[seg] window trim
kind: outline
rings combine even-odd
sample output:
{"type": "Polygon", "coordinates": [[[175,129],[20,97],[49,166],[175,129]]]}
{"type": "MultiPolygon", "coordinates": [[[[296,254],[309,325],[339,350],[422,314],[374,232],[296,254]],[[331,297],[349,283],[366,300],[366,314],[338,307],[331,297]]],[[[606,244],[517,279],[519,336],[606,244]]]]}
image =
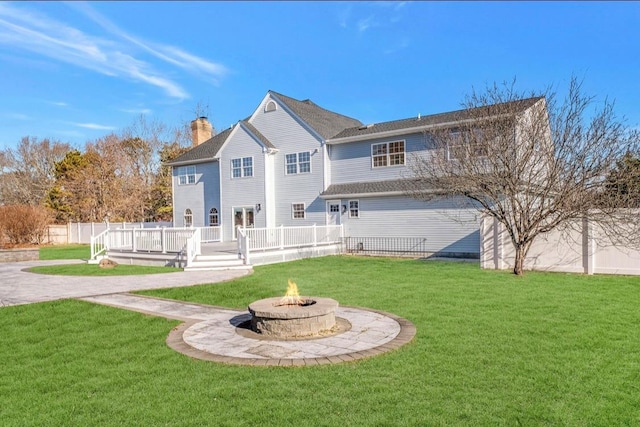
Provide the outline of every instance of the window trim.
{"type": "Polygon", "coordinates": [[[271,100],[270,100],[265,104],[264,111],[265,113],[272,112],[277,110],[277,104],[275,101],[271,100]]]}
{"type": "MultiPolygon", "coordinates": [[[[446,142],[446,161],[458,161],[462,158],[460,156],[452,155],[453,150],[451,149],[457,146],[468,145],[476,145],[475,149],[464,150],[463,155],[471,154],[477,158],[483,158],[488,156],[485,146],[484,152],[481,152],[482,148],[479,143],[472,143],[466,133],[473,132],[478,134],[482,130],[475,128],[471,130],[466,130],[456,129],[451,131],[446,142]]],[[[475,136],[474,140],[477,141],[479,137],[475,136]]]]}
{"type": "Polygon", "coordinates": [[[353,200],[348,200],[348,208],[349,218],[360,218],[360,214],[359,199],[351,199],[353,200]],[[355,208],[354,209],[353,204],[355,204],[355,208]]]}
{"type": "Polygon", "coordinates": [[[406,166],[406,140],[396,140],[394,141],[375,143],[371,144],[371,168],[396,167],[402,167],[406,166]],[[397,151],[391,152],[391,148],[392,144],[398,144],[402,143],[402,151],[397,151]],[[375,147],[384,147],[383,152],[375,153],[375,147]],[[392,159],[395,158],[401,159],[401,163],[396,163],[392,164],[392,159]],[[382,159],[384,164],[376,164],[376,159],[382,159]]]}
{"type": "Polygon", "coordinates": [[[230,166],[231,164],[230,173],[231,179],[249,178],[254,176],[254,167],[253,156],[249,156],[245,157],[234,158],[230,159],[230,166]],[[245,166],[245,160],[250,160],[251,162],[250,166],[245,166]],[[245,171],[247,168],[251,168],[251,174],[246,174],[245,171]],[[237,170],[240,172],[240,176],[234,176],[234,171],[237,170]],[[239,167],[234,167],[234,161],[239,161],[239,167]]]}
{"type": "Polygon", "coordinates": [[[220,225],[219,218],[219,212],[217,208],[216,207],[212,207],[209,211],[209,218],[208,216],[209,222],[209,226],[212,227],[216,227],[220,225]],[[213,217],[215,216],[216,219],[215,224],[212,220],[212,216],[213,217]]]}
{"type": "Polygon", "coordinates": [[[306,205],[307,204],[298,202],[299,203],[292,203],[291,206],[291,218],[295,220],[302,219],[306,219],[306,205]],[[296,216],[296,213],[302,213],[302,217],[296,216]],[[297,205],[302,207],[301,211],[300,209],[296,210],[297,205]]]}
{"type": "Polygon", "coordinates": [[[196,166],[182,166],[178,168],[178,185],[192,185],[196,183],[196,166]]]}
{"type": "Polygon", "coordinates": [[[310,174],[312,170],[311,169],[311,151],[302,151],[304,152],[290,153],[285,154],[285,175],[310,174]],[[308,157],[308,161],[301,162],[300,158],[300,154],[306,154],[308,157]],[[301,164],[308,164],[308,171],[301,171],[301,164]],[[294,166],[296,171],[289,172],[289,166],[294,166]],[[294,155],[294,162],[289,163],[289,158],[294,155]]]}
{"type": "Polygon", "coordinates": [[[193,213],[191,209],[190,208],[186,208],[184,212],[183,217],[184,226],[187,227],[192,227],[193,225],[193,213]]]}

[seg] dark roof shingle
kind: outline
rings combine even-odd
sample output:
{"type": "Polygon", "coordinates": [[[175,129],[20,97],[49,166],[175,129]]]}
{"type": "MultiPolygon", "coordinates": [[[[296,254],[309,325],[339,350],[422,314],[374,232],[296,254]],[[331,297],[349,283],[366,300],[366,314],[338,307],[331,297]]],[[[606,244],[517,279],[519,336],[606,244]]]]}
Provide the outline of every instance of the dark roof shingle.
{"type": "MultiPolygon", "coordinates": [[[[499,110],[501,104],[485,107],[479,107],[475,109],[466,109],[418,117],[414,117],[364,126],[358,126],[345,129],[331,138],[331,140],[360,136],[371,135],[393,131],[431,126],[464,120],[473,117],[477,117],[481,115],[489,117],[495,109],[499,110]]],[[[535,97],[522,100],[513,101],[514,106],[513,111],[522,111],[532,106],[535,102],[539,101],[542,97],[535,97]]]]}
{"type": "Polygon", "coordinates": [[[234,127],[230,127],[197,146],[188,151],[170,162],[166,163],[169,165],[185,164],[191,162],[200,162],[208,160],[212,160],[217,157],[219,151],[234,127]]]}
{"type": "Polygon", "coordinates": [[[327,139],[341,132],[347,128],[362,126],[360,121],[325,109],[321,107],[309,100],[300,101],[278,93],[273,91],[269,91],[271,95],[276,97],[280,100],[290,109],[320,135],[325,139],[327,139]]]}

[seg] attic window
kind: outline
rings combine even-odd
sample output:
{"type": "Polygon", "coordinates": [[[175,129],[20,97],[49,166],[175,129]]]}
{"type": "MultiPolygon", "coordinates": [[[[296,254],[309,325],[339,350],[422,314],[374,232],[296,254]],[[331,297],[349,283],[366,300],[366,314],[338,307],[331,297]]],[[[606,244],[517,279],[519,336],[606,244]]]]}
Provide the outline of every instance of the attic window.
{"type": "Polygon", "coordinates": [[[267,112],[275,111],[277,108],[277,106],[275,102],[273,101],[269,101],[266,105],[264,111],[267,112]]]}

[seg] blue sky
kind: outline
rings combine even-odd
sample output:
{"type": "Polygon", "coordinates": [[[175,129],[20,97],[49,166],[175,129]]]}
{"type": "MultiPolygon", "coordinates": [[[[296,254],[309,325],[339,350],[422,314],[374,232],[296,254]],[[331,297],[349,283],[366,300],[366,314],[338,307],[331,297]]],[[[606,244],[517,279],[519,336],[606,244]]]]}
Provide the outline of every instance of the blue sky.
{"type": "Polygon", "coordinates": [[[640,2],[89,2],[0,2],[0,149],[16,146],[22,136],[57,139],[81,148],[84,143],[131,125],[141,114],[172,126],[192,120],[200,104],[218,131],[251,114],[269,89],[299,99],[310,99],[323,107],[370,123],[379,122],[458,109],[466,93],[490,83],[516,80],[519,90],[543,90],[551,85],[562,93],[572,74],[584,79],[584,91],[600,101],[615,100],[618,114],[626,117],[629,126],[640,126],[640,2]]]}

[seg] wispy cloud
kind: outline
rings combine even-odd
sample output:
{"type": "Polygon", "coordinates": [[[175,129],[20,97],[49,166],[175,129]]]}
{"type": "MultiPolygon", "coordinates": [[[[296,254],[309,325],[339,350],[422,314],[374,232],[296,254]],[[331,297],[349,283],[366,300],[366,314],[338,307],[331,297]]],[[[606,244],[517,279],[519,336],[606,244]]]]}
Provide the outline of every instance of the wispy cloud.
{"type": "Polygon", "coordinates": [[[59,101],[48,101],[49,104],[61,107],[68,107],[69,105],[68,103],[59,101]]]}
{"type": "Polygon", "coordinates": [[[116,128],[112,126],[109,126],[92,123],[71,123],[75,126],[88,129],[97,130],[115,130],[116,128]]]}
{"type": "Polygon", "coordinates": [[[362,19],[360,19],[357,23],[357,27],[358,31],[362,33],[372,27],[378,26],[379,25],[372,14],[366,18],[362,19]]]}
{"type": "Polygon", "coordinates": [[[143,115],[151,114],[152,112],[152,110],[147,108],[141,108],[137,109],[133,108],[134,109],[121,109],[120,111],[127,113],[136,114],[145,114],[143,115]]]}
{"type": "Polygon", "coordinates": [[[19,120],[24,121],[31,120],[31,117],[25,114],[19,113],[10,113],[6,114],[6,117],[13,120],[19,120]]]}
{"type": "Polygon", "coordinates": [[[227,68],[220,64],[212,62],[189,53],[175,46],[149,42],[143,40],[130,34],[122,29],[92,8],[88,3],[80,2],[70,2],[69,4],[79,10],[104,29],[112,34],[137,46],[157,58],[193,73],[203,75],[210,79],[215,83],[228,72],[227,68]]]}
{"type": "Polygon", "coordinates": [[[142,82],[159,88],[173,98],[184,99],[190,96],[182,86],[156,69],[150,62],[139,58],[140,49],[165,62],[204,76],[215,83],[227,72],[225,67],[198,57],[175,47],[145,43],[122,30],[98,13],[88,4],[80,3],[72,5],[120,40],[114,40],[92,35],[42,14],[23,7],[17,8],[6,3],[0,3],[0,44],[10,45],[12,49],[20,49],[109,76],[142,82]]]}
{"type": "Polygon", "coordinates": [[[363,33],[371,29],[378,27],[388,27],[398,23],[403,19],[403,9],[411,2],[381,1],[379,2],[361,2],[342,9],[338,12],[338,22],[341,27],[346,28],[350,27],[350,21],[353,20],[353,26],[359,33],[363,33]]]}

